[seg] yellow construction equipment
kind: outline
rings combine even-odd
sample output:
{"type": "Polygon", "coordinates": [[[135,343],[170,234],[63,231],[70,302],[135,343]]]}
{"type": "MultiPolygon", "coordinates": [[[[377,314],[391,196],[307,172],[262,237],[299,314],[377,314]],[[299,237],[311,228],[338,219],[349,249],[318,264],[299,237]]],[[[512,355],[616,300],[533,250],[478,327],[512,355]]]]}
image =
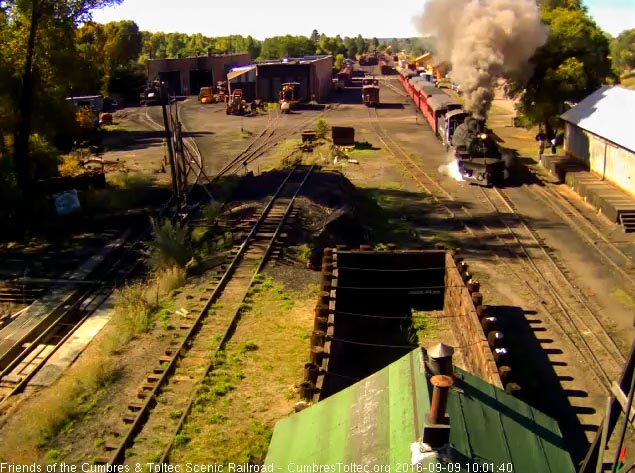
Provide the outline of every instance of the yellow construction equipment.
{"type": "Polygon", "coordinates": [[[201,104],[211,103],[215,103],[219,101],[218,99],[218,95],[214,95],[212,89],[212,87],[202,87],[199,92],[198,99],[201,104]]]}

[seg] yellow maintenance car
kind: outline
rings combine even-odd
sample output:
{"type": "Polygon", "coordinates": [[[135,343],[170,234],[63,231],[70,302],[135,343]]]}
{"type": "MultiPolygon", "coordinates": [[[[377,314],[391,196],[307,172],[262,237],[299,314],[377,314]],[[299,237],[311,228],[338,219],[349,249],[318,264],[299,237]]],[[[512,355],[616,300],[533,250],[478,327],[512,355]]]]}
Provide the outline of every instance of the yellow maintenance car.
{"type": "Polygon", "coordinates": [[[217,96],[214,95],[211,87],[202,87],[199,92],[198,99],[202,104],[211,103],[215,103],[219,100],[217,100],[217,96]]]}

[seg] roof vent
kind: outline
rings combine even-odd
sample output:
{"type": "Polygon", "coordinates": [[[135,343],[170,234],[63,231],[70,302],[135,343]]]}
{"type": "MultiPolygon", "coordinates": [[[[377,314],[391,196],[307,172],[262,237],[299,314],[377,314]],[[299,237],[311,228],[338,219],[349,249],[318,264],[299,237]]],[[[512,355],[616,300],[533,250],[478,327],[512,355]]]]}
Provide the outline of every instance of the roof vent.
{"type": "Polygon", "coordinates": [[[450,427],[449,417],[446,413],[446,409],[448,397],[448,392],[453,383],[452,377],[445,375],[435,375],[430,378],[430,382],[433,387],[432,396],[429,413],[425,414],[424,421],[423,434],[420,442],[416,442],[411,445],[412,459],[412,464],[415,465],[425,461],[438,460],[442,459],[449,443],[450,427]]]}
{"type": "Polygon", "coordinates": [[[433,346],[427,351],[429,359],[427,366],[428,369],[432,375],[443,375],[452,376],[453,372],[453,368],[452,357],[454,352],[454,348],[442,343],[433,346]]]}

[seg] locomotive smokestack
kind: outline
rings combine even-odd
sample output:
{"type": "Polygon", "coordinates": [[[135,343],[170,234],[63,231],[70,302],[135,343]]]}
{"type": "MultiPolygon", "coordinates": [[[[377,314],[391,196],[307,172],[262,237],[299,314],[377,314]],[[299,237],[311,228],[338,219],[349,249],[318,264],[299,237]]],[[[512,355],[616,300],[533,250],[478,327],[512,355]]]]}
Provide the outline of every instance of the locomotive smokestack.
{"type": "Polygon", "coordinates": [[[539,8],[535,0],[427,0],[423,13],[418,22],[423,35],[436,35],[440,59],[451,62],[453,79],[460,83],[465,97],[465,109],[470,112],[477,118],[484,120],[494,97],[495,80],[504,73],[526,74],[530,72],[529,59],[537,48],[546,42],[548,35],[548,29],[541,21],[539,8]]]}

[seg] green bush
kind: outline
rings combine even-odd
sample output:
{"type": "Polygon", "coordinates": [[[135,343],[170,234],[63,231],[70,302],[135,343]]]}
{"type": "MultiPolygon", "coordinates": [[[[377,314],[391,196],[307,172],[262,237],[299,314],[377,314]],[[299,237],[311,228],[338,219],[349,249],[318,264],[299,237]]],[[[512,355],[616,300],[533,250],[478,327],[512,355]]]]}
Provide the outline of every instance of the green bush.
{"type": "Polygon", "coordinates": [[[149,243],[150,255],[150,262],[154,269],[158,270],[171,268],[175,266],[180,267],[184,267],[193,256],[193,252],[190,244],[188,240],[187,229],[178,223],[174,224],[168,220],[158,220],[151,218],[151,223],[153,235],[153,240],[149,243]]]}
{"type": "Polygon", "coordinates": [[[325,119],[320,117],[316,121],[316,138],[320,139],[324,139],[326,137],[330,127],[328,123],[325,119]]]}
{"type": "Polygon", "coordinates": [[[58,175],[58,167],[60,154],[58,150],[42,136],[36,133],[30,136],[30,153],[32,174],[35,179],[44,179],[58,175]]]}

